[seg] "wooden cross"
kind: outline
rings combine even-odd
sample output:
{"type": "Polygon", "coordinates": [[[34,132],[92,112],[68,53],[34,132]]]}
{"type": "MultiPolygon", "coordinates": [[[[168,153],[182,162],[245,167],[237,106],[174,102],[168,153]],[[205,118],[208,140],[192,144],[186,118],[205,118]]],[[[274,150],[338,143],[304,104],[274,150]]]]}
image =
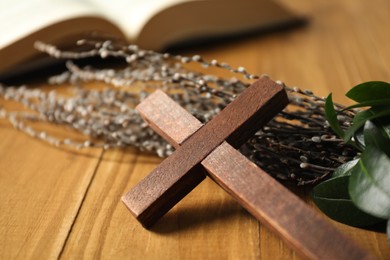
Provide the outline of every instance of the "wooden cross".
{"type": "Polygon", "coordinates": [[[128,192],[122,199],[133,215],[146,227],[150,226],[162,216],[205,178],[204,168],[212,179],[229,193],[246,209],[261,222],[278,234],[300,254],[311,259],[369,259],[369,255],[336,229],[322,217],[311,209],[305,203],[236,150],[240,146],[263,125],[287,105],[288,101],[287,96],[283,88],[267,78],[262,78],[253,84],[209,122],[203,125],[195,118],[172,100],[163,91],[157,91],[152,94],[139,105],[137,109],[150,126],[172,144],[177,150],[166,159],[150,174],[128,192]]]}

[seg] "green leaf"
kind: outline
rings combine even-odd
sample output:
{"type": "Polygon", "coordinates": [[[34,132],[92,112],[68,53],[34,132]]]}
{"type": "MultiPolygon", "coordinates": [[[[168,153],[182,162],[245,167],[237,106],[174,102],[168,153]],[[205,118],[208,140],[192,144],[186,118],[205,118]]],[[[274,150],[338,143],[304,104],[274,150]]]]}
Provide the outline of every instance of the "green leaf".
{"type": "Polygon", "coordinates": [[[334,172],[332,176],[332,178],[334,178],[344,176],[349,176],[351,175],[351,171],[354,166],[358,163],[359,159],[355,159],[347,162],[339,166],[334,172]]]}
{"type": "Polygon", "coordinates": [[[346,96],[355,101],[360,103],[363,102],[377,100],[386,99],[390,99],[390,84],[386,82],[376,81],[372,81],[370,82],[366,82],[358,85],[353,88],[349,91],[347,92],[346,96]]]}
{"type": "MultiPolygon", "coordinates": [[[[364,131],[364,127],[361,127],[355,132],[353,137],[356,144],[363,151],[365,148],[365,143],[363,129],[364,131]]],[[[389,130],[387,128],[387,126],[384,127],[381,125],[376,121],[375,120],[375,125],[378,129],[378,132],[383,134],[383,136],[386,141],[383,142],[386,143],[390,142],[390,141],[387,141],[386,138],[390,140],[390,136],[388,133],[389,130]]],[[[390,145],[389,143],[389,148],[385,147],[385,149],[390,149],[390,145]]],[[[367,125],[367,122],[371,122],[372,121],[368,121],[364,124],[367,125]]]]}
{"type": "Polygon", "coordinates": [[[349,106],[342,109],[341,111],[349,110],[355,108],[365,107],[372,106],[390,106],[390,99],[383,99],[379,100],[374,100],[366,101],[349,106]]]}
{"type": "Polygon", "coordinates": [[[374,120],[376,126],[380,128],[384,136],[386,136],[386,138],[390,139],[390,116],[388,117],[382,117],[374,120]]]}
{"type": "Polygon", "coordinates": [[[375,147],[382,151],[388,156],[390,156],[390,140],[388,136],[385,136],[386,134],[385,130],[382,130],[375,125],[375,124],[370,121],[367,121],[364,126],[364,141],[365,145],[375,147]]]}
{"type": "Polygon", "coordinates": [[[383,152],[377,148],[372,146],[366,146],[365,150],[362,154],[360,161],[352,170],[348,187],[349,193],[354,204],[363,211],[367,213],[380,218],[387,219],[390,217],[390,158],[383,152]]]}
{"type": "Polygon", "coordinates": [[[357,146],[363,151],[365,147],[364,137],[363,130],[364,129],[360,128],[354,133],[353,138],[354,136],[354,140],[357,146]]]}
{"type": "Polygon", "coordinates": [[[347,143],[355,133],[360,128],[364,125],[366,121],[371,120],[382,117],[390,116],[390,106],[389,108],[377,107],[373,107],[373,108],[366,110],[360,112],[355,115],[352,126],[349,128],[347,130],[344,134],[343,138],[345,143],[347,143]]]}
{"type": "Polygon", "coordinates": [[[344,137],[344,132],[341,127],[339,123],[337,118],[337,114],[334,108],[333,100],[332,99],[332,94],[329,94],[329,95],[326,100],[325,105],[325,115],[326,119],[329,123],[331,127],[336,134],[342,138],[344,137]]]}
{"type": "Polygon", "coordinates": [[[322,211],[329,217],[339,222],[350,225],[354,226],[361,227],[372,225],[383,221],[383,220],[370,215],[362,211],[355,206],[349,196],[348,191],[348,184],[349,176],[340,176],[342,177],[333,178],[319,184],[313,190],[313,199],[318,208],[322,211]]]}

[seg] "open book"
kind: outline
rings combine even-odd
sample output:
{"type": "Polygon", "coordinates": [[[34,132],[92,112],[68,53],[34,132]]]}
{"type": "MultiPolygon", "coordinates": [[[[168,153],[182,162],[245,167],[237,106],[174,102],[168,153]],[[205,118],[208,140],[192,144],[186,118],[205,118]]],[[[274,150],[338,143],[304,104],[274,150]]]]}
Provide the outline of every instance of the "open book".
{"type": "Polygon", "coordinates": [[[123,39],[147,49],[160,50],[177,43],[208,38],[213,38],[252,31],[295,22],[298,18],[272,0],[113,0],[109,1],[105,0],[5,0],[0,3],[0,78],[27,61],[36,61],[39,54],[33,47],[34,42],[38,40],[65,48],[74,44],[76,40],[87,37],[87,33],[93,33],[123,39]]]}

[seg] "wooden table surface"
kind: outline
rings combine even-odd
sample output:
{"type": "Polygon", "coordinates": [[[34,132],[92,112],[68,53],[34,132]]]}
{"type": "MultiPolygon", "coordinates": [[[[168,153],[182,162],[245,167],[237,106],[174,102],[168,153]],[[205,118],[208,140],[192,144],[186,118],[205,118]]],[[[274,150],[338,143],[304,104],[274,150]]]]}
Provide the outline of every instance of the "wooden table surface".
{"type": "MultiPolygon", "coordinates": [[[[162,160],[155,156],[139,152],[133,149],[116,149],[105,151],[95,148],[79,151],[55,148],[15,130],[8,122],[0,119],[0,259],[50,259],[57,258],[72,259],[87,258],[122,259],[289,259],[300,258],[287,245],[257,221],[211,180],[207,179],[173,209],[150,231],[141,227],[132,216],[120,200],[121,196],[152,170],[162,160]]],[[[243,66],[253,73],[266,73],[276,80],[282,80],[288,85],[310,89],[320,96],[325,96],[332,91],[335,101],[347,103],[344,93],[353,86],[364,81],[377,80],[390,81],[390,0],[358,1],[354,0],[302,1],[282,1],[296,12],[309,18],[309,25],[294,30],[247,38],[189,51],[185,54],[197,53],[208,59],[215,59],[227,62],[234,66],[243,66]]],[[[390,250],[385,234],[351,227],[331,221],[335,226],[380,259],[390,259],[390,250]]],[[[305,200],[315,208],[305,192],[298,191],[305,200]]],[[[10,108],[16,107],[0,98],[0,104],[10,108]]]]}

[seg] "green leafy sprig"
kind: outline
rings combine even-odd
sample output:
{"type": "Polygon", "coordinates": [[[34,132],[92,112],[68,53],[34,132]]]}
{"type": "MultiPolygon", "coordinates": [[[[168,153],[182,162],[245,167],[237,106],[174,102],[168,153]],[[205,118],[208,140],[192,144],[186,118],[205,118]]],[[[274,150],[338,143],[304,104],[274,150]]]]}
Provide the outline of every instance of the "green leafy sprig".
{"type": "Polygon", "coordinates": [[[390,244],[390,83],[375,81],[360,84],[350,90],[346,96],[358,103],[342,110],[348,110],[357,108],[368,107],[367,109],[359,111],[355,116],[350,127],[346,130],[341,126],[337,117],[338,112],[334,108],[331,93],[327,98],[325,106],[326,119],[336,134],[343,138],[344,142],[352,145],[362,152],[359,158],[348,162],[337,168],[330,179],[316,186],[313,191],[313,198],[318,207],[332,219],[350,225],[360,227],[367,227],[377,223],[387,221],[387,237],[390,244]]]}

